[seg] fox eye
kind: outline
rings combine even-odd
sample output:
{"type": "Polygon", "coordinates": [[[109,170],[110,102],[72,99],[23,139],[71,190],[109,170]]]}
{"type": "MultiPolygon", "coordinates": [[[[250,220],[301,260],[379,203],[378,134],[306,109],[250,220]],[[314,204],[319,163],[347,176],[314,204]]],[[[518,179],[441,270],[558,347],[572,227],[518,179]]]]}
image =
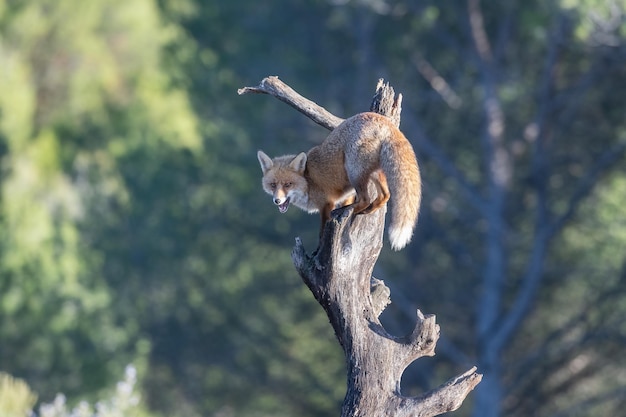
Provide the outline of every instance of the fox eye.
{"type": "Polygon", "coordinates": [[[270,183],[270,185],[271,189],[275,189],[277,184],[275,183],[270,183]]]}
{"type": "Polygon", "coordinates": [[[292,184],[291,182],[287,182],[285,183],[284,184],[284,188],[289,188],[293,185],[292,184]]]}

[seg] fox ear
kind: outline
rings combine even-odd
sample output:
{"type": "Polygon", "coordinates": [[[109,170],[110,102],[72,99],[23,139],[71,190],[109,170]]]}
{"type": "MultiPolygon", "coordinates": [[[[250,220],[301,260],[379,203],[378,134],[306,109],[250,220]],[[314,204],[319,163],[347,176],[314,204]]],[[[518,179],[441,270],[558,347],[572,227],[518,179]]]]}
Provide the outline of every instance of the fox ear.
{"type": "Polygon", "coordinates": [[[262,169],[262,171],[264,174],[273,166],[273,162],[271,158],[266,154],[262,151],[260,149],[257,153],[257,156],[262,169]]]}
{"type": "Polygon", "coordinates": [[[306,153],[302,152],[301,153],[294,157],[294,158],[289,164],[289,166],[298,172],[303,173],[305,169],[307,160],[307,156],[306,153]]]}

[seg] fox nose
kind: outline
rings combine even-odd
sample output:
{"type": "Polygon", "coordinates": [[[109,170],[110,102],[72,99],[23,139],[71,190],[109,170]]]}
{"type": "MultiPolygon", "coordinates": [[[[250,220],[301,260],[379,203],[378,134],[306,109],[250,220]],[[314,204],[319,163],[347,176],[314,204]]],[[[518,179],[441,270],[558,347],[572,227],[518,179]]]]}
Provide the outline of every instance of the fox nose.
{"type": "Polygon", "coordinates": [[[277,205],[281,204],[283,202],[281,198],[274,198],[274,203],[277,205]]]}

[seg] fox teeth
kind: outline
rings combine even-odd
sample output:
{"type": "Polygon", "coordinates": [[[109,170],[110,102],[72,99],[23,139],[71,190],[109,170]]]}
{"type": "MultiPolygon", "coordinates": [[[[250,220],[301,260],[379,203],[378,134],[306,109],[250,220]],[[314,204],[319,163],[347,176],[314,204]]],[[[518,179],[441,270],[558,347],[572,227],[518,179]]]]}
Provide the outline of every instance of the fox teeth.
{"type": "Polygon", "coordinates": [[[290,198],[286,198],[288,199],[283,203],[278,205],[278,208],[281,213],[285,213],[288,209],[290,202],[290,198]]]}

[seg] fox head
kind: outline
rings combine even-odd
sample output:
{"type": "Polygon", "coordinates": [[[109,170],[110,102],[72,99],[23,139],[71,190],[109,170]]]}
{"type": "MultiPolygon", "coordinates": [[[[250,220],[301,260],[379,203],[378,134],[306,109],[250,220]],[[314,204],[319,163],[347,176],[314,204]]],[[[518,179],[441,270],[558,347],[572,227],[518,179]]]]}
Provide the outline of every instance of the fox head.
{"type": "Polygon", "coordinates": [[[306,165],[307,155],[303,152],[297,155],[290,155],[278,157],[272,159],[262,151],[258,151],[257,155],[262,169],[263,175],[262,184],[265,191],[273,197],[273,202],[277,205],[280,212],[285,214],[291,202],[299,201],[306,197],[308,188],[304,173],[306,165]]]}

